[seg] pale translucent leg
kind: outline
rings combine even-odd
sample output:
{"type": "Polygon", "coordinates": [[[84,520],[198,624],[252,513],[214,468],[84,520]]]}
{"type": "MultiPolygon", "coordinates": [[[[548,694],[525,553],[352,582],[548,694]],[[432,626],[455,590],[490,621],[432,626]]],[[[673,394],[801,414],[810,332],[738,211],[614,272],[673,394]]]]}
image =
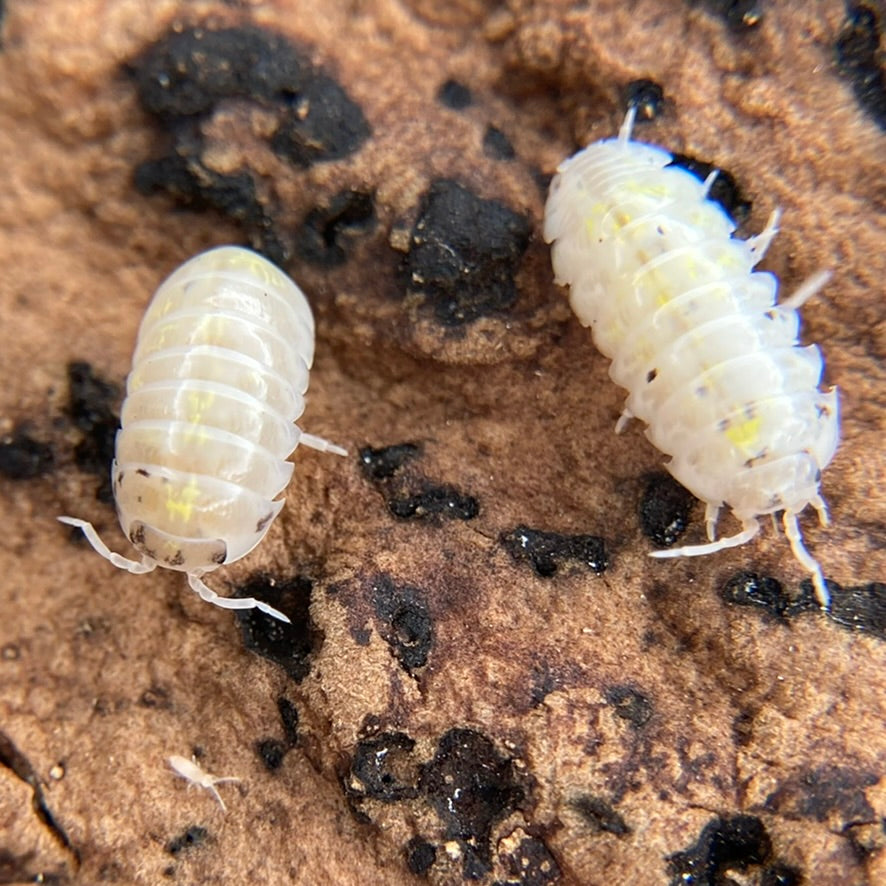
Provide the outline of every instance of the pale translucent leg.
{"type": "Polygon", "coordinates": [[[822,270],[817,272],[805,280],[795,292],[789,297],[779,303],[778,307],[783,309],[794,310],[800,307],[828,283],[832,276],[832,271],[828,270],[822,270]]]}
{"type": "Polygon", "coordinates": [[[618,140],[622,145],[629,143],[636,118],[637,112],[637,107],[632,105],[628,110],[624,121],[618,133],[618,140]]]}
{"type": "Polygon", "coordinates": [[[189,585],[203,600],[221,608],[237,610],[242,610],[256,608],[265,613],[286,623],[290,623],[290,619],[285,615],[268,604],[251,597],[238,598],[222,597],[206,585],[201,578],[201,573],[194,572],[188,574],[189,585]]]}
{"type": "MultiPolygon", "coordinates": [[[[817,599],[823,609],[828,610],[830,606],[830,597],[820,565],[808,552],[803,543],[802,536],[799,526],[796,513],[786,510],[783,517],[784,529],[791,546],[792,551],[795,557],[812,576],[812,580],[817,599]]],[[[821,519],[821,510],[819,514],[821,519]]]]}
{"type": "Polygon", "coordinates": [[[626,406],[625,406],[616,424],[614,433],[619,434],[623,433],[630,421],[635,417],[626,406]]]}
{"type": "Polygon", "coordinates": [[[765,254],[779,230],[778,225],[781,215],[781,210],[777,208],[772,211],[763,230],[757,235],[750,237],[745,241],[754,259],[755,264],[761,260],[765,254]]]}
{"type": "Polygon", "coordinates": [[[829,525],[829,516],[826,503],[821,495],[816,495],[810,502],[817,512],[819,519],[820,526],[825,527],[829,525]]]}
{"type": "Polygon", "coordinates": [[[712,554],[728,548],[736,547],[744,544],[751,540],[757,533],[759,529],[759,524],[755,518],[748,518],[743,520],[743,528],[741,532],[733,536],[719,539],[708,544],[696,545],[650,552],[650,556],[657,558],[674,558],[684,556],[692,557],[712,554]]]}
{"type": "Polygon", "coordinates": [[[711,189],[717,178],[721,170],[715,169],[707,176],[703,183],[703,187],[702,194],[703,198],[707,199],[711,189]]]}
{"type": "Polygon", "coordinates": [[[705,521],[707,536],[709,540],[713,542],[716,538],[716,529],[720,508],[720,504],[707,503],[705,510],[705,521]]]}
{"type": "Polygon", "coordinates": [[[156,563],[148,558],[144,558],[140,561],[131,560],[111,551],[100,538],[92,524],[81,519],[67,516],[59,516],[58,521],[74,527],[80,528],[95,551],[118,568],[123,569],[134,574],[143,574],[153,571],[156,567],[156,563]]]}
{"type": "Polygon", "coordinates": [[[234,777],[223,777],[217,778],[213,777],[212,783],[203,785],[216,799],[225,813],[226,811],[226,806],[215,786],[215,785],[230,782],[240,782],[241,779],[234,777]]]}
{"type": "Polygon", "coordinates": [[[330,452],[342,456],[348,456],[348,451],[324,438],[302,432],[299,438],[299,443],[310,448],[323,452],[330,452]]]}

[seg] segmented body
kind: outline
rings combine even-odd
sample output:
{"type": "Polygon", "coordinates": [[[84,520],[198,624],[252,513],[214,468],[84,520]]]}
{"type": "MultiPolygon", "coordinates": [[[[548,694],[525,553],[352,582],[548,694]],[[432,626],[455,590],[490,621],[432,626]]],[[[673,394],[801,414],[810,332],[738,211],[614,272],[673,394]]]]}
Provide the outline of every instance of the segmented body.
{"type": "Polygon", "coordinates": [[[83,527],[95,548],[115,564],[132,572],[146,572],[158,565],[187,573],[192,586],[207,600],[232,609],[257,606],[281,618],[281,614],[252,599],[219,598],[199,580],[203,574],[241,558],[261,541],[284,504],[276,498],[289,482],[294,466],[285,459],[300,442],[344,454],[344,450],[301,432],[294,422],[302,415],[314,349],[314,325],[310,306],[298,286],[273,264],[250,250],[226,245],[191,258],[160,285],[142,320],[122,411],[112,471],[114,495],[121,528],[143,557],[139,563],[109,552],[84,521],[60,517],[65,522],[83,527]]]}
{"type": "Polygon", "coordinates": [[[826,509],[819,492],[821,472],[835,454],[839,435],[837,390],[819,391],[823,360],[818,347],[798,345],[798,306],[824,283],[827,275],[818,275],[787,301],[776,305],[777,278],[754,269],[777,231],[777,212],[760,235],[744,240],[732,238],[735,226],[719,205],[707,198],[713,176],[704,183],[671,163],[671,156],[660,148],[631,141],[632,112],[617,138],[594,143],[561,164],[551,186],[545,213],[544,236],[551,246],[556,282],[570,286],[570,302],[581,323],[591,327],[595,344],[611,360],[610,377],[629,392],[619,430],[631,416],[643,420],[649,440],[670,458],[666,467],[679,482],[707,504],[708,534],[713,539],[718,509],[726,503],[742,523],[742,533],[710,544],[656,552],[657,557],[704,554],[748,541],[756,533],[758,516],[783,510],[785,527],[795,555],[811,573],[821,603],[827,606],[828,592],[819,566],[803,548],[796,517],[810,503],[826,522],[826,509]]]}

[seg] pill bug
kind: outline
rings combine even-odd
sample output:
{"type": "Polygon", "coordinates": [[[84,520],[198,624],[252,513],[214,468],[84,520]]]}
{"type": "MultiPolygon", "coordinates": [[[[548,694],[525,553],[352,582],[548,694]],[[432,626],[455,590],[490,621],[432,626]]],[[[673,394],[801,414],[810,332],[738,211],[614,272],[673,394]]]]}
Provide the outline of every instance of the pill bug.
{"type": "Polygon", "coordinates": [[[116,508],[121,527],[142,558],[135,561],[109,551],[90,522],[63,516],[59,521],[82,529],[95,550],[117,567],[140,575],[161,566],[186,573],[191,588],[207,601],[230,610],[256,608],[286,622],[286,616],[256,598],[221,598],[202,581],[202,575],[246,556],[262,539],[285,503],[275,498],[288,484],[294,466],[285,459],[300,444],[346,456],[345,450],[321,438],[301,432],[295,423],[302,413],[314,348],[314,323],[309,304],[299,287],[272,263],[248,249],[224,245],[190,258],[161,284],[142,319],[127,385],[111,473],[116,508]]]}
{"type": "Polygon", "coordinates": [[[788,298],[776,304],[777,280],[773,274],[754,270],[778,230],[779,210],[773,212],[762,232],[743,241],[732,236],[736,225],[708,196],[716,171],[703,182],[671,163],[667,150],[630,140],[636,110],[631,108],[617,137],[594,143],[562,163],[552,182],[545,210],[544,237],[551,245],[556,282],[569,285],[571,306],[584,326],[590,326],[597,349],[612,360],[608,373],[629,394],[615,431],[619,433],[633,416],[645,421],[647,438],[668,457],[669,472],[706,505],[705,520],[710,543],[652,552],[653,557],[697,556],[744,544],[757,534],[760,516],[783,511],[783,524],[794,555],[810,574],[820,605],[829,607],[829,595],[821,568],[804,547],[797,517],[811,503],[825,526],[828,512],[819,491],[821,471],[832,459],[840,437],[837,390],[819,391],[823,363],[818,347],[798,345],[799,307],[828,281],[829,273],[817,273],[788,298]],[[717,516],[726,504],[743,527],[737,534],[715,540],[717,516]]]}

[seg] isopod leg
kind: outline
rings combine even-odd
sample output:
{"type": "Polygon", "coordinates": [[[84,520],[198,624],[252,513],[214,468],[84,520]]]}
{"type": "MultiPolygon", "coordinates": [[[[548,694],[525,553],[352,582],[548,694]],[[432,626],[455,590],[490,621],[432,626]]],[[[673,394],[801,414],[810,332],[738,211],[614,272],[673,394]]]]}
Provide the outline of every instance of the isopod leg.
{"type": "Polygon", "coordinates": [[[624,120],[618,134],[618,140],[621,145],[626,145],[630,140],[637,113],[637,109],[635,105],[629,107],[624,120]]]}
{"type": "Polygon", "coordinates": [[[714,169],[704,180],[702,188],[702,195],[704,199],[707,199],[711,189],[720,173],[720,170],[714,169]]]}
{"type": "Polygon", "coordinates": [[[740,546],[751,540],[758,533],[759,525],[755,518],[743,519],[743,528],[741,532],[733,536],[722,538],[707,544],[688,546],[672,549],[661,550],[650,552],[650,556],[657,558],[673,558],[685,556],[691,557],[712,554],[728,548],[740,546]]]}
{"type": "Polygon", "coordinates": [[[777,208],[772,211],[763,230],[757,235],[750,237],[745,241],[751,254],[754,258],[754,264],[762,259],[779,230],[778,224],[781,214],[781,210],[777,208]]]}
{"type": "Polygon", "coordinates": [[[147,559],[140,561],[131,560],[111,551],[101,539],[92,524],[81,519],[60,515],[57,519],[64,524],[80,528],[95,551],[118,568],[123,569],[134,574],[143,574],[153,571],[157,564],[147,559]]]}
{"type": "Polygon", "coordinates": [[[803,543],[802,536],[799,526],[796,513],[792,511],[785,511],[783,518],[785,532],[791,546],[792,551],[795,557],[811,574],[816,596],[822,608],[827,611],[830,607],[830,597],[820,565],[808,552],[803,543]]]}
{"type": "Polygon", "coordinates": [[[828,283],[832,276],[831,270],[821,270],[806,279],[792,295],[779,303],[778,307],[785,310],[795,310],[802,306],[806,301],[814,295],[828,283]]]}
{"type": "Polygon", "coordinates": [[[615,433],[619,434],[623,433],[630,421],[635,417],[627,407],[625,407],[616,423],[615,429],[615,433]]]}
{"type": "Polygon", "coordinates": [[[342,456],[348,456],[347,450],[339,446],[324,438],[302,432],[299,438],[299,443],[310,448],[323,452],[330,452],[342,456]]]}
{"type": "Polygon", "coordinates": [[[221,608],[238,610],[256,608],[265,613],[289,624],[290,620],[286,615],[267,604],[252,597],[236,598],[223,597],[219,595],[205,584],[197,573],[188,573],[189,585],[203,600],[221,608]]]}
{"type": "Polygon", "coordinates": [[[829,516],[826,503],[821,495],[816,495],[811,501],[811,503],[817,512],[820,526],[825,527],[829,525],[829,516]]]}
{"type": "Polygon", "coordinates": [[[705,521],[707,536],[712,543],[716,538],[716,529],[720,508],[720,504],[707,503],[705,510],[705,521]]]}

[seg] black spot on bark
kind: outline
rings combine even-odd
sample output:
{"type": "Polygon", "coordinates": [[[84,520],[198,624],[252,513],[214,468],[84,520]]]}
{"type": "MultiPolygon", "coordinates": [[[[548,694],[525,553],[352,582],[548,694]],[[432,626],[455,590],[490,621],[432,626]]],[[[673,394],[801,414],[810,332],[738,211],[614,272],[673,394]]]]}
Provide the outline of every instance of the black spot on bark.
{"type": "Polygon", "coordinates": [[[601,798],[588,794],[577,797],[569,804],[581,815],[584,820],[594,831],[612,833],[618,836],[623,836],[631,832],[621,815],[613,808],[611,804],[601,798]]]}
{"type": "MultiPolygon", "coordinates": [[[[834,582],[827,582],[831,595],[831,605],[828,615],[836,623],[844,627],[869,633],[881,639],[886,639],[886,582],[872,582],[861,586],[842,587],[834,582]]],[[[808,593],[812,591],[811,580],[805,579],[800,586],[808,593]]]]}
{"type": "Polygon", "coordinates": [[[170,840],[166,845],[166,852],[175,856],[186,850],[199,847],[208,839],[208,833],[207,829],[197,825],[192,825],[179,835],[170,840]]]}
{"type": "Polygon", "coordinates": [[[761,875],[760,886],[800,886],[803,882],[803,878],[799,870],[783,863],[777,863],[763,870],[761,875]]]}
{"type": "Polygon", "coordinates": [[[415,836],[407,843],[404,850],[407,866],[412,873],[418,875],[423,875],[427,873],[436,861],[436,847],[420,836],[415,836]]]}
{"type": "Polygon", "coordinates": [[[204,123],[212,117],[221,102],[248,101],[268,111],[275,119],[267,143],[279,155],[300,167],[345,156],[357,150],[371,132],[360,109],[330,76],[312,66],[304,54],[280,35],[256,26],[213,29],[194,27],[171,31],[129,65],[142,106],[161,120],[171,136],[172,149],[164,156],[141,165],[136,172],[136,185],[145,194],[162,188],[192,208],[212,207],[241,222],[269,257],[281,264],[289,255],[290,247],[274,228],[275,197],[260,197],[253,172],[245,168],[221,175],[205,159],[204,123]]]}
{"type": "Polygon", "coordinates": [[[289,747],[295,746],[298,741],[298,735],[299,715],[295,704],[285,697],[280,695],[277,700],[277,704],[282,724],[285,739],[289,747]]]}
{"type": "Polygon", "coordinates": [[[416,797],[418,793],[419,764],[413,757],[414,741],[403,732],[389,732],[359,742],[352,759],[347,789],[352,795],[374,799],[384,802],[393,802],[416,797]]]}
{"type": "Polygon", "coordinates": [[[418,588],[408,585],[396,585],[388,575],[379,575],[372,585],[372,600],[376,616],[380,620],[379,633],[391,648],[403,667],[410,672],[426,665],[434,640],[433,622],[423,592],[418,588]]]}
{"type": "Polygon", "coordinates": [[[516,781],[511,760],[498,754],[492,742],[485,736],[471,729],[455,728],[441,736],[434,758],[423,767],[419,785],[421,791],[430,801],[444,825],[446,838],[458,841],[463,852],[465,877],[478,878],[489,871],[491,862],[490,840],[493,825],[506,817],[523,799],[523,791],[516,781]]]}
{"type": "Polygon", "coordinates": [[[104,380],[95,373],[88,362],[71,362],[67,367],[69,387],[68,412],[77,428],[83,432],[83,437],[74,450],[75,461],[80,469],[100,477],[102,481],[96,493],[96,499],[111,504],[113,497],[110,475],[110,466],[113,459],[116,433],[119,427],[119,418],[111,406],[119,400],[119,390],[116,385],[104,380]]]}
{"type": "Polygon", "coordinates": [[[418,445],[411,443],[403,443],[380,448],[364,447],[359,450],[359,456],[361,467],[368,478],[374,481],[387,479],[393,476],[395,472],[407,462],[418,457],[422,451],[418,445]]]}
{"type": "Polygon", "coordinates": [[[813,819],[822,823],[835,813],[848,823],[874,820],[875,814],[865,795],[865,790],[878,783],[879,778],[876,773],[836,765],[824,765],[816,768],[803,770],[782,782],[776,791],[768,796],[764,805],[767,811],[778,813],[792,819],[813,819]]]}
{"type": "Polygon", "coordinates": [[[521,525],[508,532],[501,535],[500,542],[515,561],[528,561],[539,576],[550,577],[557,573],[559,568],[570,562],[577,563],[598,574],[602,573],[608,567],[608,558],[606,553],[604,540],[600,537],[591,535],[569,535],[534,529],[521,525]]]}
{"type": "Polygon", "coordinates": [[[290,100],[291,113],[284,116],[279,127],[271,140],[271,147],[277,154],[298,167],[307,168],[318,162],[339,159],[354,153],[370,135],[370,128],[359,106],[354,103],[338,83],[325,74],[314,72],[311,77],[303,81],[301,88],[290,100]]]}
{"type": "Polygon", "coordinates": [[[9,479],[18,480],[32,479],[47,473],[53,467],[53,454],[50,446],[31,437],[21,426],[13,429],[11,434],[0,439],[0,474],[9,479]]]}
{"type": "Polygon", "coordinates": [[[678,166],[685,169],[702,181],[717,168],[718,174],[708,194],[708,198],[720,204],[736,225],[740,225],[749,217],[752,207],[752,202],[746,198],[740,190],[735,178],[728,172],[707,162],[679,153],[674,153],[671,165],[678,166]]]}
{"type": "Polygon", "coordinates": [[[632,687],[621,685],[608,688],[605,693],[606,702],[614,707],[616,715],[630,723],[634,728],[639,729],[647,723],[653,714],[654,707],[650,699],[645,695],[632,687]]]}
{"type": "Polygon", "coordinates": [[[515,302],[517,295],[514,279],[520,260],[528,245],[531,228],[530,219],[513,211],[499,201],[482,199],[458,183],[447,179],[434,180],[423,200],[411,237],[410,248],[406,263],[407,291],[425,295],[439,323],[450,326],[458,326],[482,316],[506,310],[515,302]]]}
{"type": "Polygon", "coordinates": [[[756,26],[762,18],[763,10],[762,0],[689,0],[690,5],[702,5],[712,13],[722,18],[731,29],[738,32],[745,31],[756,26]]]}
{"type": "Polygon", "coordinates": [[[302,681],[310,669],[310,655],[322,645],[322,633],[315,628],[310,617],[310,604],[313,585],[309,579],[302,577],[278,580],[260,573],[236,589],[234,596],[255,598],[267,603],[286,614],[292,621],[288,624],[257,609],[234,610],[241,629],[242,639],[245,647],[282,667],[296,683],[302,681]]]}
{"type": "Polygon", "coordinates": [[[468,107],[473,103],[473,97],[469,88],[463,84],[453,79],[448,79],[440,88],[437,94],[437,98],[440,103],[449,108],[455,110],[463,110],[468,107]]]}
{"type": "Polygon", "coordinates": [[[501,854],[500,858],[509,877],[507,883],[516,886],[542,886],[558,881],[561,876],[561,871],[555,858],[546,845],[541,839],[532,836],[523,838],[515,851],[501,854]]]}
{"type": "Polygon", "coordinates": [[[421,491],[388,499],[388,508],[395,517],[402,519],[412,519],[439,516],[451,519],[470,520],[479,515],[479,504],[475,498],[451,486],[428,486],[421,491]]]}
{"type": "Polygon", "coordinates": [[[170,691],[164,686],[158,684],[154,684],[143,692],[139,699],[139,705],[146,708],[154,708],[168,710],[172,710],[172,700],[170,691]]]}
{"type": "Polygon", "coordinates": [[[505,160],[510,160],[515,158],[516,154],[514,147],[504,132],[496,127],[489,125],[486,130],[483,139],[483,148],[486,155],[494,159],[505,160]]]}
{"type": "Polygon", "coordinates": [[[288,749],[281,740],[272,738],[266,738],[255,742],[255,749],[265,768],[269,771],[275,771],[281,767],[286,753],[288,749]]]}
{"type": "Polygon", "coordinates": [[[664,547],[672,545],[679,539],[688,525],[689,515],[696,499],[669,474],[655,473],[648,478],[640,504],[639,515],[641,530],[656,544],[664,547]]]}
{"type": "Polygon", "coordinates": [[[750,866],[759,866],[769,861],[772,851],[771,841],[761,820],[748,814],[714,819],[706,825],[694,846],[669,857],[668,864],[672,877],[671,886],[685,886],[688,882],[700,886],[717,886],[725,882],[724,873],[733,868],[744,870],[750,866]]]}
{"type": "Polygon", "coordinates": [[[335,195],[327,206],[318,207],[310,211],[296,232],[295,243],[296,252],[309,263],[324,267],[334,267],[346,263],[352,240],[373,227],[376,221],[373,194],[347,190],[335,195]]]}
{"type": "Polygon", "coordinates": [[[721,597],[728,603],[738,605],[759,607],[779,619],[785,619],[791,607],[791,599],[784,591],[780,582],[773,578],[748,571],[742,571],[730,578],[721,591],[721,597]]]}
{"type": "Polygon", "coordinates": [[[649,79],[640,79],[630,82],[625,89],[625,104],[629,107],[637,107],[637,121],[645,120],[651,120],[661,115],[664,109],[664,92],[660,85],[649,79]]]}
{"type": "Polygon", "coordinates": [[[871,116],[881,129],[886,129],[886,58],[880,48],[882,41],[882,25],[879,13],[872,2],[848,2],[846,6],[847,17],[836,40],[835,50],[840,72],[850,81],[857,100],[865,112],[871,116]]]}

